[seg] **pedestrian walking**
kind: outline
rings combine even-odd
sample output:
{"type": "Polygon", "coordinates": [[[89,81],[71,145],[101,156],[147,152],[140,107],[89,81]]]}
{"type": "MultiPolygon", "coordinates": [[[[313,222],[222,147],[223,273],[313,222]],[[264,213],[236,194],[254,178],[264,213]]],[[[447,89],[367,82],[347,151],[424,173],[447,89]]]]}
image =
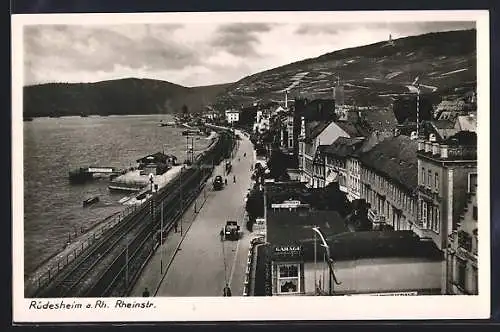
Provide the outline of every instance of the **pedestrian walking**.
{"type": "Polygon", "coordinates": [[[236,178],[234,174],[233,177],[233,183],[236,183],[236,178]]]}
{"type": "Polygon", "coordinates": [[[176,234],[178,231],[178,223],[176,220],[174,224],[174,230],[176,234]]]}
{"type": "Polygon", "coordinates": [[[230,297],[232,296],[231,291],[231,290],[228,284],[226,284],[225,288],[224,286],[223,295],[225,297],[230,297]]]}
{"type": "Polygon", "coordinates": [[[224,179],[225,182],[226,187],[227,185],[227,178],[225,178],[225,181],[224,179]]]}
{"type": "Polygon", "coordinates": [[[143,297],[149,297],[150,295],[148,288],[145,288],[144,292],[142,294],[143,297]]]}

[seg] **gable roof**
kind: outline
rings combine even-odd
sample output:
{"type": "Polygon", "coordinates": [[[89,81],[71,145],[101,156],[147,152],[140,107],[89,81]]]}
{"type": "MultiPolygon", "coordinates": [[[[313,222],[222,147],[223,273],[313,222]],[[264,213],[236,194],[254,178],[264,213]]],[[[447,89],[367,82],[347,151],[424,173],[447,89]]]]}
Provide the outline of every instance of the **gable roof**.
{"type": "Polygon", "coordinates": [[[401,135],[399,136],[387,138],[376,145],[370,150],[364,153],[360,154],[360,158],[363,164],[381,174],[387,178],[392,179],[396,181],[405,188],[410,191],[414,191],[418,185],[417,162],[417,142],[406,136],[401,135]]]}
{"type": "Polygon", "coordinates": [[[320,120],[318,121],[306,121],[306,137],[307,141],[311,141],[313,140],[325,130],[333,121],[331,120],[320,120]]]}
{"type": "Polygon", "coordinates": [[[440,120],[435,120],[431,121],[431,122],[436,129],[454,129],[455,125],[455,122],[447,119],[442,119],[440,120]]]}

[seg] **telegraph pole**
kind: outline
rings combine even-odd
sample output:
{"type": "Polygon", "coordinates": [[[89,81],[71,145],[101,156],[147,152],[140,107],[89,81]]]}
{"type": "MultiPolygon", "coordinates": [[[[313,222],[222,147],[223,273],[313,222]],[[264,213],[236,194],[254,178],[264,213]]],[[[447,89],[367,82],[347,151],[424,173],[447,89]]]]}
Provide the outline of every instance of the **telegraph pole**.
{"type": "Polygon", "coordinates": [[[150,181],[151,189],[151,223],[150,236],[152,240],[151,252],[153,252],[154,248],[154,216],[154,201],[155,197],[154,192],[154,180],[152,172],[149,177],[150,181]]]}
{"type": "Polygon", "coordinates": [[[163,274],[163,247],[162,249],[163,241],[163,200],[161,203],[161,215],[160,234],[160,254],[161,252],[160,268],[161,274],[163,274]]]}
{"type": "Polygon", "coordinates": [[[127,289],[129,285],[129,243],[127,242],[125,257],[125,283],[127,289]]]}
{"type": "Polygon", "coordinates": [[[181,238],[183,234],[182,222],[183,220],[183,192],[182,177],[184,166],[181,169],[179,180],[180,192],[180,228],[181,238]]]}
{"type": "Polygon", "coordinates": [[[417,92],[416,107],[417,126],[417,140],[419,137],[419,129],[420,123],[419,118],[420,120],[419,113],[419,99],[420,91],[418,83],[416,87],[417,88],[417,92]]]}

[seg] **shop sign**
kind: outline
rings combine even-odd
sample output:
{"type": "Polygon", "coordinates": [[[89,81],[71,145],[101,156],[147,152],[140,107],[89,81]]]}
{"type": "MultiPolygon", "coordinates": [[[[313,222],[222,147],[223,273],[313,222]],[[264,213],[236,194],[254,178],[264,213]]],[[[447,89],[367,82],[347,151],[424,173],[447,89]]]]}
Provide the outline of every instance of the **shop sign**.
{"type": "Polygon", "coordinates": [[[280,203],[272,204],[271,207],[274,208],[281,208],[285,209],[290,208],[307,207],[309,205],[307,204],[302,204],[301,201],[295,200],[287,200],[280,203]]]}
{"type": "Polygon", "coordinates": [[[276,246],[274,249],[274,256],[277,257],[300,257],[302,254],[302,246],[294,245],[289,245],[287,246],[276,246]]]}

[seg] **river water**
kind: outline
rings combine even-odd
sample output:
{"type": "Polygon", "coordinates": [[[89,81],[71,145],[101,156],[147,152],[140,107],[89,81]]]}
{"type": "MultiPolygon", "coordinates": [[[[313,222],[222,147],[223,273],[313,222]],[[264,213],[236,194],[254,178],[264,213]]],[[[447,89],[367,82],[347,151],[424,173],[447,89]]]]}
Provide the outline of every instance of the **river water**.
{"type": "MultiPolygon", "coordinates": [[[[179,163],[186,159],[186,137],[181,135],[183,129],[170,127],[158,127],[159,120],[172,121],[169,115],[151,115],[146,116],[73,117],[53,118],[37,118],[30,122],[24,122],[24,264],[25,274],[29,274],[47,259],[62,250],[68,238],[69,233],[82,228],[88,229],[108,216],[124,208],[118,202],[127,193],[111,193],[108,189],[109,180],[102,179],[83,185],[69,185],[68,172],[72,169],[84,166],[109,166],[121,168],[136,166],[136,160],[148,154],[160,151],[177,156],[179,163]],[[89,207],[82,208],[82,200],[98,195],[101,201],[89,207]]],[[[195,152],[208,146],[210,140],[202,138],[194,141],[195,152]]]]}

